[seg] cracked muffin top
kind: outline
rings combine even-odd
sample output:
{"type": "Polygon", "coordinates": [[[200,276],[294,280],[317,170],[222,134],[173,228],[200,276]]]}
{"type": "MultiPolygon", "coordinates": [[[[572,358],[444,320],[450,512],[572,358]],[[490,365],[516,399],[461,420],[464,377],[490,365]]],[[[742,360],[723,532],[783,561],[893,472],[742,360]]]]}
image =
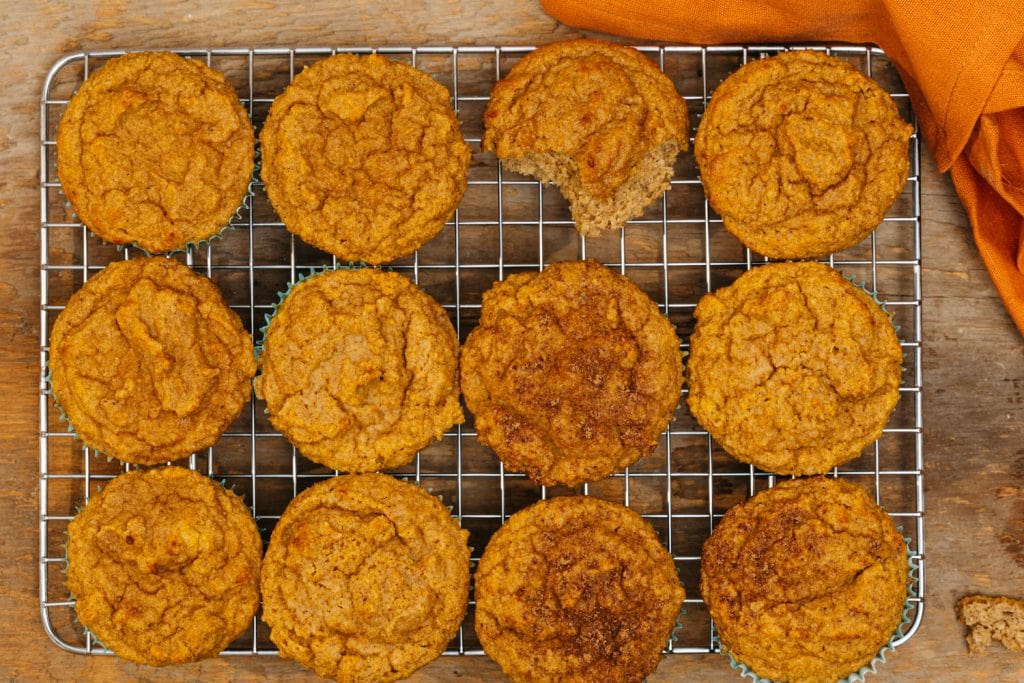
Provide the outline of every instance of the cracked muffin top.
{"type": "Polygon", "coordinates": [[[394,681],[408,676],[441,654],[458,630],[467,605],[469,585],[469,532],[461,528],[438,499],[421,487],[380,474],[346,475],[318,483],[298,495],[288,506],[273,531],[262,572],[263,619],[270,627],[270,636],[282,655],[314,670],[318,675],[349,683],[394,681]]]}
{"type": "Polygon", "coordinates": [[[751,269],[729,286],[703,296],[695,311],[696,321],[687,365],[688,405],[695,418],[731,456],[770,472],[782,474],[819,474],[858,456],[866,446],[879,438],[898,399],[902,370],[902,350],[889,316],[872,297],[824,264],[811,262],[769,264],[751,269]]]}
{"type": "Polygon", "coordinates": [[[582,496],[568,496],[542,501],[512,515],[490,540],[475,575],[475,628],[485,651],[515,681],[565,681],[640,682],[655,669],[676,624],[685,595],[671,556],[661,544],[653,528],[639,514],[619,504],[582,496]]]}
{"type": "Polygon", "coordinates": [[[458,340],[445,310],[422,290],[400,274],[367,268],[329,270],[294,284],[268,324],[255,385],[257,396],[265,399],[272,424],[308,458],[332,468],[348,472],[363,472],[397,467],[410,461],[418,450],[441,437],[446,429],[463,421],[458,384],[458,340]]]}
{"type": "Polygon", "coordinates": [[[570,203],[577,229],[584,235],[595,235],[605,230],[620,228],[629,219],[638,216],[669,187],[677,154],[688,148],[689,128],[686,104],[671,81],[654,62],[634,48],[598,40],[582,39],[552,43],[527,53],[493,89],[484,117],[485,127],[482,150],[495,152],[507,168],[556,184],[570,203]]]}
{"type": "Polygon", "coordinates": [[[135,471],[118,475],[93,497],[68,526],[68,587],[75,600],[78,619],[102,644],[124,659],[153,666],[190,662],[216,655],[251,625],[260,602],[259,589],[262,543],[255,521],[241,499],[204,475],[177,466],[135,471]]]}
{"type": "Polygon", "coordinates": [[[552,263],[541,272],[515,274],[496,284],[484,294],[480,322],[467,339],[462,352],[462,389],[481,443],[493,448],[509,471],[524,472],[536,483],[573,485],[598,479],[626,467],[653,450],[679,402],[683,365],[674,326],[651,299],[631,281],[592,260],[552,263]]]}
{"type": "Polygon", "coordinates": [[[866,665],[890,639],[901,621],[907,593],[908,563],[905,542],[887,514],[873,502],[861,487],[839,480],[817,477],[785,481],[730,509],[703,546],[701,565],[701,591],[724,649],[763,679],[794,682],[833,681],[850,675],[866,665]]]}
{"type": "Polygon", "coordinates": [[[222,74],[199,61],[164,52],[138,52],[114,58],[89,77],[72,98],[62,118],[57,137],[58,176],[65,194],[82,222],[98,236],[115,244],[135,244],[152,253],[176,250],[213,236],[229,223],[249,190],[254,164],[254,130],[234,90],[222,74]]]}
{"type": "Polygon", "coordinates": [[[213,282],[172,258],[152,257],[113,262],[88,280],[72,297],[57,318],[51,334],[48,360],[54,397],[83,442],[105,454],[127,462],[150,465],[180,459],[214,444],[249,400],[256,365],[251,337],[213,282]]]}
{"type": "Polygon", "coordinates": [[[307,242],[345,260],[381,264],[409,254],[434,237],[453,214],[466,189],[470,151],[463,139],[446,88],[418,69],[375,55],[338,54],[301,71],[272,105],[261,133],[262,175],[270,201],[287,228],[307,242]]]}
{"type": "Polygon", "coordinates": [[[698,127],[694,149],[708,201],[722,217],[725,227],[746,246],[768,257],[782,259],[814,257],[841,250],[860,242],[878,225],[903,188],[908,174],[907,143],[914,127],[901,119],[890,95],[849,63],[816,51],[803,50],[784,53],[745,64],[716,88],[698,127]]]}

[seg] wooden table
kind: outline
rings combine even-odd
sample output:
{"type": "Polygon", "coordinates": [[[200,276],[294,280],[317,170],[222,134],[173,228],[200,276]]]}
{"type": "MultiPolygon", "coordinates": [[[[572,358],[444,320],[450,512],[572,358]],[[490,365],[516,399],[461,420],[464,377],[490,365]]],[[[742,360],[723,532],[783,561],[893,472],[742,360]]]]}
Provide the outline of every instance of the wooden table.
{"type": "MultiPolygon", "coordinates": [[[[95,3],[7,3],[3,12],[5,116],[0,121],[0,253],[4,262],[0,274],[0,380],[7,407],[6,427],[0,435],[0,494],[7,527],[0,536],[4,567],[0,589],[0,680],[251,680],[265,678],[314,679],[296,665],[268,657],[230,657],[161,670],[136,666],[110,658],[66,654],[48,641],[41,628],[37,596],[38,476],[38,147],[38,100],[45,72],[60,54],[81,49],[206,46],[486,44],[544,43],[580,35],[545,15],[537,2],[490,3],[479,0],[376,3],[246,1],[193,3],[170,0],[160,3],[107,0],[95,3]]],[[[1024,342],[1004,311],[973,244],[969,226],[948,177],[937,173],[927,153],[921,170],[924,202],[924,325],[927,604],[922,629],[885,664],[880,678],[926,680],[1024,680],[1024,656],[996,648],[986,655],[968,657],[953,608],[958,596],[973,592],[1024,594],[1024,342]]],[[[722,656],[666,658],[650,680],[739,680],[722,656]]],[[[442,658],[423,669],[412,680],[493,680],[499,670],[486,657],[442,658]]]]}

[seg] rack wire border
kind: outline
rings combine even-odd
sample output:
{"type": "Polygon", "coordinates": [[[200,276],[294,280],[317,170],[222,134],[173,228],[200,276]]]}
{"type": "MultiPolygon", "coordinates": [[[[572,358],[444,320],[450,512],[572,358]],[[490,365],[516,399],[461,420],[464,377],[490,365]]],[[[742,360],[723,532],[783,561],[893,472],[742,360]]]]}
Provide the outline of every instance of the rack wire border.
{"type": "MultiPolygon", "coordinates": [[[[70,516],[50,515],[48,504],[48,481],[62,478],[82,478],[86,502],[89,494],[91,448],[83,448],[82,476],[49,471],[47,439],[75,434],[51,430],[48,418],[50,396],[47,374],[48,341],[46,337],[48,318],[63,307],[49,304],[47,275],[49,271],[65,268],[82,270],[83,281],[102,266],[90,265],[87,251],[88,233],[84,225],[51,224],[48,191],[60,185],[56,178],[51,179],[49,169],[56,141],[49,138],[49,107],[67,102],[49,98],[56,77],[66,66],[78,61],[83,62],[84,78],[88,77],[90,60],[119,56],[130,50],[99,50],[66,54],[54,63],[45,78],[40,107],[40,217],[41,221],[40,302],[40,365],[39,388],[40,427],[40,506],[39,587],[40,611],[44,630],[52,641],[64,650],[84,654],[112,654],[85,631],[85,646],[68,643],[53,627],[49,610],[73,608],[73,600],[50,600],[48,592],[48,566],[66,561],[47,552],[48,524],[54,521],[67,522],[70,516]],[[48,262],[48,230],[54,228],[81,229],[83,244],[82,265],[56,266],[48,262]]],[[[912,307],[913,335],[901,342],[913,359],[912,386],[901,386],[902,400],[913,397],[914,426],[910,428],[887,428],[885,432],[904,432],[912,435],[914,444],[914,468],[903,471],[886,471],[888,475],[912,477],[915,497],[914,509],[892,514],[898,523],[913,524],[915,542],[911,548],[911,558],[918,566],[918,597],[912,598],[913,616],[911,623],[893,645],[900,646],[915,634],[922,622],[925,592],[923,471],[922,346],[920,139],[915,120],[915,132],[911,139],[912,217],[891,219],[912,222],[913,259],[880,260],[876,258],[875,235],[871,236],[871,271],[874,290],[879,265],[912,268],[914,296],[911,301],[888,302],[890,306],[912,307]]],[[[480,96],[459,96],[459,54],[494,54],[495,79],[501,77],[502,56],[519,56],[535,48],[531,46],[442,46],[396,47],[340,46],[299,48],[276,47],[264,48],[170,49],[178,54],[211,62],[214,57],[248,57],[248,98],[240,98],[252,116],[254,101],[253,58],[275,56],[289,58],[290,77],[295,77],[295,57],[324,57],[339,53],[398,55],[410,57],[414,66],[419,55],[449,55],[452,64],[453,98],[457,112],[461,102],[488,99],[480,96]]],[[[707,74],[708,55],[740,54],[744,65],[753,55],[774,53],[787,49],[813,49],[829,53],[864,55],[867,75],[871,75],[872,57],[884,57],[884,52],[873,46],[826,45],[661,46],[635,46],[664,69],[666,56],[675,54],[698,55],[702,68],[703,93],[699,96],[685,96],[688,101],[706,105],[710,92],[707,74]]],[[[706,288],[711,289],[711,266],[736,266],[750,268],[760,261],[746,249],[746,261],[711,262],[709,237],[714,219],[706,201],[704,213],[705,257],[703,262],[669,263],[667,251],[667,213],[663,198],[661,223],[663,227],[663,262],[647,264],[627,264],[668,268],[676,266],[704,266],[706,288]]],[[[698,517],[708,519],[710,526],[722,515],[714,512],[712,441],[704,431],[675,432],[670,429],[666,435],[703,436],[707,438],[708,473],[680,474],[671,472],[671,445],[665,474],[652,474],[668,479],[668,547],[672,547],[671,485],[673,476],[699,476],[708,479],[708,511],[698,517]]],[[[455,234],[455,262],[452,266],[455,276],[456,304],[444,306],[453,312],[460,333],[462,309],[474,306],[457,301],[462,268],[494,267],[502,280],[507,268],[530,266],[544,268],[543,239],[537,264],[506,263],[500,253],[497,263],[471,266],[458,263],[459,215],[457,211],[454,218],[455,234]]],[[[253,214],[249,211],[247,227],[249,231],[249,321],[254,334],[258,328],[258,312],[267,307],[253,301],[253,214]]],[[[538,185],[533,180],[511,181],[503,179],[499,164],[497,181],[469,180],[470,184],[497,184],[498,214],[496,221],[500,235],[503,226],[501,197],[502,187],[513,184],[538,185]]],[[[251,647],[225,650],[226,655],[275,655],[277,650],[257,647],[257,623],[253,621],[251,647]]],[[[458,457],[455,474],[460,492],[463,478],[472,475],[462,472],[462,437],[474,435],[460,427],[447,435],[458,438],[458,457]]],[[[669,642],[666,653],[706,653],[715,651],[713,625],[707,647],[678,647],[669,642]]],[[[446,650],[445,655],[482,655],[482,650],[465,648],[463,640],[463,627],[460,628],[457,648],[446,650]]],[[[754,493],[756,481],[766,479],[769,486],[774,485],[775,476],[756,471],[751,466],[749,474],[749,494],[754,493]]],[[[879,457],[876,443],[874,471],[853,472],[843,471],[843,475],[873,475],[875,479],[875,498],[879,498],[879,457]]],[[[252,437],[252,492],[254,496],[257,473],[255,454],[258,436],[254,427],[244,435],[252,437]]],[[[516,477],[500,468],[499,475],[501,483],[500,520],[507,518],[504,494],[506,478],[516,477]]],[[[295,257],[295,239],[291,236],[291,263],[276,265],[290,270],[290,280],[294,281],[299,270],[295,257]]],[[[413,280],[419,283],[420,272],[433,266],[420,263],[417,253],[412,265],[398,268],[412,271],[413,280]]],[[[542,202],[538,200],[538,228],[542,233],[544,225],[559,225],[568,221],[544,221],[542,202]]],[[[667,279],[665,283],[664,308],[667,314],[675,305],[693,309],[694,303],[670,304],[667,279]]],[[[194,267],[194,254],[205,247],[189,247],[185,263],[194,267]]],[[[826,261],[831,266],[862,262],[846,261],[830,256],[826,261]]],[[[624,241],[618,265],[624,274],[626,265],[624,241]]],[[[626,504],[629,500],[629,470],[624,475],[626,504]]],[[[673,180],[673,184],[699,184],[699,179],[673,180]]],[[[580,238],[580,258],[586,257],[586,239],[580,238]]],[[[462,519],[462,495],[453,514],[462,519]]],[[[205,267],[208,277],[216,267],[208,258],[205,267]]],[[[420,458],[417,454],[415,480],[420,481],[420,458]]],[[[699,557],[676,557],[676,561],[699,561],[699,557]]],[[[906,92],[893,92],[896,99],[909,97],[906,92]]],[[[196,469],[196,458],[195,454],[189,458],[189,466],[196,469]]],[[[686,603],[701,603],[701,599],[690,597],[686,603]]],[[[293,448],[293,491],[296,479],[293,448]]],[[[266,223],[259,227],[276,227],[282,224],[266,223]]],[[[539,186],[538,195],[542,200],[544,189],[539,186]]],[[[832,476],[840,476],[839,469],[833,469],[832,476]]],[[[107,474],[91,478],[108,479],[107,474]]],[[[468,219],[460,225],[473,225],[468,219]]],[[[541,498],[548,496],[542,487],[541,498]]],[[[468,137],[466,142],[480,142],[468,137]]],[[[252,506],[255,515],[255,497],[252,506]]]]}

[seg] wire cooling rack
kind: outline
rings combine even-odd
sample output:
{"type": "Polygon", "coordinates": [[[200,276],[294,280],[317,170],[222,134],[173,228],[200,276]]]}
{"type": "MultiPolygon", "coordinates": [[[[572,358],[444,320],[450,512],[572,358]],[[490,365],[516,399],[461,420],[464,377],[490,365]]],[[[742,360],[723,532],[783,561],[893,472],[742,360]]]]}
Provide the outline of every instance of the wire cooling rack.
{"type": "MultiPolygon", "coordinates": [[[[669,192],[626,228],[595,239],[578,236],[559,191],[503,170],[492,154],[481,154],[482,116],[492,87],[531,47],[469,47],[175,50],[225,72],[259,129],[273,100],[301,68],[336,52],[379,53],[422,69],[448,88],[473,155],[468,189],[459,210],[437,238],[391,267],[413,279],[446,308],[462,341],[478,321],[482,292],[511,273],[541,269],[553,261],[591,257],[628,276],[655,300],[678,328],[686,350],[694,308],[703,293],[725,285],[765,259],[744,248],[728,233],[706,202],[691,152],[680,155],[669,192]]],[[[40,488],[40,608],[45,631],[58,646],[77,653],[110,654],[76,620],[64,577],[67,522],[98,488],[129,466],[97,456],[71,433],[52,404],[46,379],[49,334],[54,320],[75,289],[111,261],[141,255],[133,249],[118,250],[90,234],[71,211],[57,179],[55,140],[58,123],[71,95],[88,75],[122,50],[68,54],[53,65],[46,79],[41,101],[40,192],[41,221],[40,488]]],[[[900,197],[871,238],[824,261],[878,293],[899,326],[905,367],[899,402],[881,439],[832,475],[862,484],[885,507],[908,538],[913,560],[920,565],[917,597],[912,598],[911,622],[896,644],[911,638],[922,620],[924,587],[922,397],[920,141],[917,132],[910,138],[910,178],[900,197]]],[[[583,492],[626,504],[641,513],[654,527],[673,556],[688,593],[680,628],[665,650],[670,653],[705,653],[716,649],[712,623],[697,593],[701,544],[727,509],[774,483],[777,478],[731,459],[696,423],[682,402],[656,450],[624,472],[583,487],[583,492]]],[[[286,284],[310,268],[337,265],[334,259],[292,237],[278,221],[257,179],[248,202],[221,238],[175,256],[216,282],[250,331],[258,329],[286,284]]],[[[569,489],[537,487],[522,475],[505,472],[494,454],[477,442],[471,418],[392,474],[421,483],[443,497],[471,535],[473,568],[491,535],[509,515],[539,499],[567,493],[569,489]]],[[[244,496],[266,539],[288,501],[304,488],[335,473],[302,458],[268,422],[262,402],[254,400],[216,445],[180,463],[215,477],[244,496]]],[[[876,47],[837,46],[639,47],[671,78],[688,104],[692,133],[715,86],[743,63],[785,49],[821,49],[854,64],[891,93],[904,119],[913,120],[908,96],[890,60],[876,47]]],[[[224,654],[276,654],[265,626],[256,618],[250,631],[235,641],[224,654]]],[[[474,631],[472,599],[465,621],[445,654],[483,654],[474,631]]]]}

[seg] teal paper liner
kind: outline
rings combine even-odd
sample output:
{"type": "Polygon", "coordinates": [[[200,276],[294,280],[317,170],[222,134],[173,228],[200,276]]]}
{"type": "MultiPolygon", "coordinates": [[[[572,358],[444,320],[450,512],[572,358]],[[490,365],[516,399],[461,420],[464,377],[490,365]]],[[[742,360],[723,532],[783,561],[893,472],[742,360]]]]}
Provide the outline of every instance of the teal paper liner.
{"type": "MultiPolygon", "coordinates": [[[[868,664],[844,678],[838,679],[836,683],[864,683],[867,674],[872,673],[878,674],[877,667],[885,663],[887,654],[895,651],[895,642],[904,635],[906,627],[911,623],[909,614],[913,606],[911,599],[918,597],[919,575],[919,564],[914,558],[910,546],[910,537],[903,536],[907,550],[908,577],[909,583],[906,600],[903,607],[901,620],[890,639],[876,654],[868,664]]],[[[742,678],[750,678],[753,683],[778,683],[772,679],[763,678],[750,669],[747,665],[736,660],[732,653],[722,647],[717,632],[713,637],[713,645],[729,658],[731,668],[739,672],[742,678]]],[[[902,534],[902,527],[897,528],[902,534]]]]}

